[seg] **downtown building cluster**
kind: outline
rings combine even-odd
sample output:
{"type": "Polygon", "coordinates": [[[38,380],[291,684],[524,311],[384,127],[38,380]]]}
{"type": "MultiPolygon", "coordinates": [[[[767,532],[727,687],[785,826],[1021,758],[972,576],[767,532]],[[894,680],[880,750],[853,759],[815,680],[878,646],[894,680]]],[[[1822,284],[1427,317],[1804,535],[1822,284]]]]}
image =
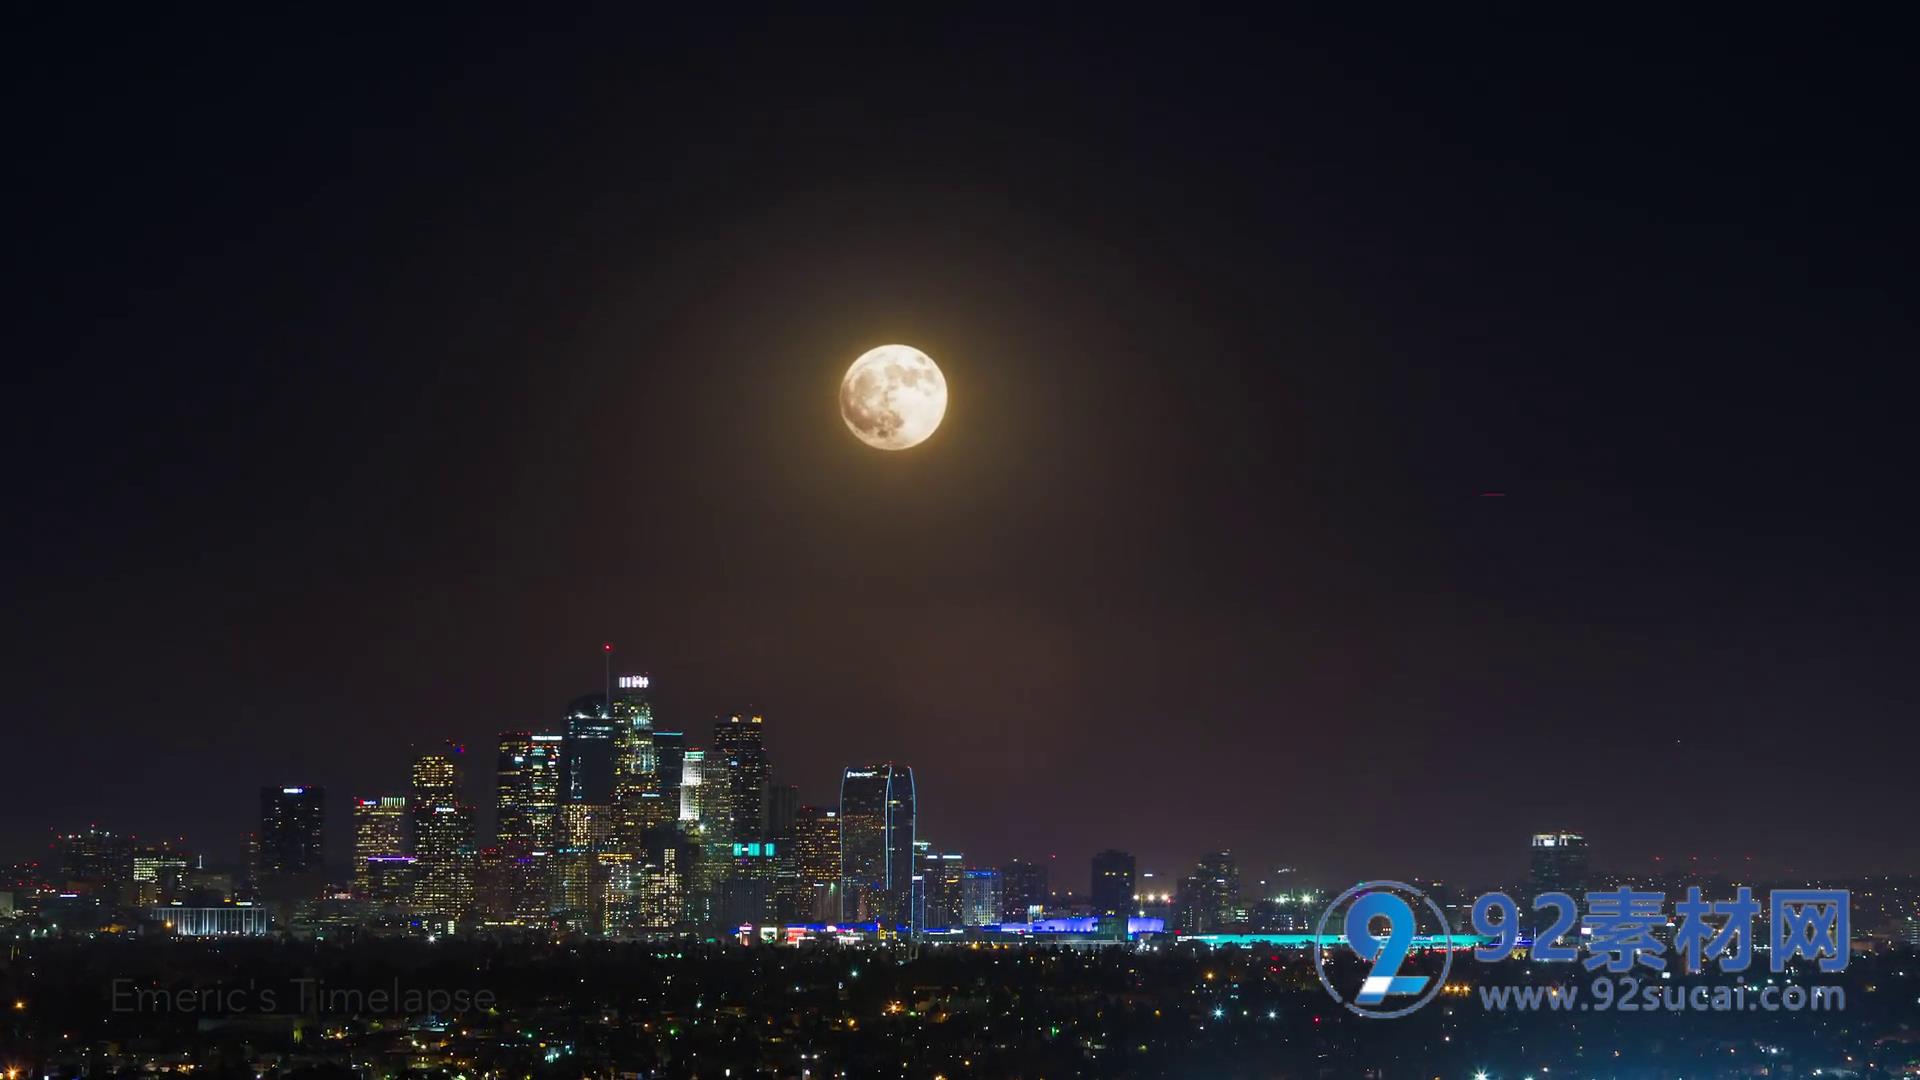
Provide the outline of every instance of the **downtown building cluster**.
{"type": "Polygon", "coordinates": [[[893,761],[850,766],[841,772],[837,806],[802,805],[795,786],[775,782],[762,715],[743,713],[718,716],[703,747],[657,722],[649,676],[608,670],[605,691],[573,700],[547,729],[503,731],[488,755],[452,742],[413,758],[395,788],[347,799],[343,816],[318,784],[275,784],[259,789],[259,817],[240,867],[219,872],[175,843],[155,845],[96,829],[56,837],[50,865],[17,867],[0,886],[0,900],[21,899],[48,913],[47,926],[111,925],[145,919],[186,935],[381,929],[422,934],[517,932],[623,938],[736,935],[741,928],[798,927],[882,937],[1075,920],[1083,932],[1104,918],[1113,937],[1150,928],[1202,933],[1245,924],[1262,902],[1244,900],[1231,852],[1211,853],[1163,893],[1126,851],[1106,850],[1093,857],[1085,893],[1051,889],[1049,862],[1018,859],[986,867],[920,837],[914,770],[893,761]],[[351,862],[347,874],[329,873],[325,852],[342,827],[350,832],[351,862]],[[485,789],[492,800],[493,835],[484,837],[471,792],[485,789]],[[491,757],[491,784],[468,772],[491,757]]]}

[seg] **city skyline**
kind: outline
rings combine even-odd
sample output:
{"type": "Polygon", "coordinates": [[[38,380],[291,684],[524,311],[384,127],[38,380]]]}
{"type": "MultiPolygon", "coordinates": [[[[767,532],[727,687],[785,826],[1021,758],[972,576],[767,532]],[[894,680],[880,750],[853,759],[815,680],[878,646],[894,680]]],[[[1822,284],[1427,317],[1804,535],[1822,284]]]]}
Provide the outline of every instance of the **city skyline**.
{"type": "Polygon", "coordinates": [[[15,512],[0,535],[9,617],[0,628],[6,718],[40,766],[13,781],[0,851],[36,851],[50,826],[101,819],[213,844],[270,777],[377,793],[389,745],[484,744],[602,688],[600,643],[659,676],[661,717],[689,730],[757,702],[805,799],[820,800],[849,763],[914,762],[933,837],[982,851],[1085,854],[1119,842],[1157,865],[1200,842],[1356,876],[1420,866],[1492,874],[1514,836],[1576,822],[1616,861],[1716,856],[1829,869],[1920,870],[1897,799],[1919,747],[1910,622],[1920,599],[1908,487],[1914,156],[1900,139],[1901,38],[1856,27],[1817,42],[1760,27],[1440,28],[1403,37],[1205,21],[1174,37],[1139,25],[739,19],[641,24],[614,12],[522,28],[401,15],[375,40],[228,26],[68,26],[52,11],[21,33],[48,43],[17,64],[22,187],[11,259],[22,288],[0,461],[15,512]],[[857,357],[896,342],[936,360],[948,392],[936,431],[908,450],[877,450],[848,430],[839,384],[857,357]],[[875,94],[871,57],[916,56],[911,92],[875,94]]]}
{"type": "MultiPolygon", "coordinates": [[[[357,813],[368,808],[392,808],[420,804],[422,784],[446,792],[445,800],[462,808],[470,848],[492,847],[511,852],[552,845],[564,832],[561,812],[567,802],[594,802],[590,795],[567,794],[567,752],[560,749],[570,725],[576,730],[584,716],[606,716],[604,693],[576,696],[558,719],[549,722],[546,729],[502,730],[469,759],[467,742],[445,739],[424,753],[400,753],[395,781],[378,791],[353,792],[331,811],[324,806],[326,785],[278,780],[259,786],[261,832],[240,835],[238,846],[260,840],[262,852],[274,849],[265,836],[267,807],[289,801],[319,801],[321,814],[337,814],[333,828],[324,831],[323,870],[337,884],[362,881],[365,871],[356,855],[365,830],[357,813]],[[545,832],[511,815],[528,796],[527,783],[538,785],[519,760],[509,764],[510,752],[542,745],[551,775],[545,832]],[[496,763],[491,774],[473,767],[491,756],[496,763]],[[394,796],[392,790],[413,793],[394,796]]],[[[1294,880],[1328,883],[1353,875],[1325,868],[1291,865],[1295,860],[1193,839],[1188,852],[1161,853],[1149,860],[1109,843],[1086,853],[1074,852],[1063,862],[1058,852],[1037,853],[1024,847],[998,852],[948,842],[953,838],[942,835],[942,849],[967,850],[966,869],[1037,863],[1050,867],[1092,864],[1092,878],[1102,877],[1101,859],[1123,857],[1128,882],[1143,872],[1155,888],[1170,888],[1184,870],[1192,868],[1195,851],[1204,867],[1208,851],[1244,853],[1234,861],[1248,868],[1248,879],[1299,875],[1294,880]]],[[[1835,867],[1819,870],[1797,865],[1760,863],[1746,856],[1653,854],[1643,859],[1610,857],[1604,839],[1598,864],[1612,874],[1651,878],[1691,871],[1743,880],[1784,874],[1835,877],[1899,873],[1899,869],[1880,866],[1835,867]]],[[[1591,839],[1565,831],[1568,822],[1538,823],[1500,841],[1532,840],[1531,855],[1524,858],[1508,842],[1492,860],[1495,872],[1452,872],[1425,867],[1406,876],[1427,880],[1453,879],[1519,882],[1538,878],[1542,838],[1563,837],[1577,843],[1583,868],[1592,853],[1591,839]]],[[[835,798],[806,798],[809,785],[796,784],[764,759],[752,767],[750,786],[764,792],[776,777],[782,786],[796,789],[799,809],[840,814],[848,776],[870,775],[873,768],[899,767],[907,775],[909,820],[918,822],[919,812],[913,767],[906,763],[843,767],[830,790],[835,798]]],[[[713,736],[702,745],[686,745],[682,749],[703,757],[713,752],[724,731],[736,730],[750,714],[756,747],[766,730],[779,731],[781,724],[764,725],[762,717],[753,711],[713,716],[713,736]]],[[[239,866],[254,857],[251,847],[234,858],[217,844],[194,846],[184,834],[158,841],[213,860],[208,865],[239,866]]],[[[657,711],[652,702],[652,676],[621,674],[621,685],[636,687],[623,700],[638,703],[651,736],[657,711]]],[[[1053,896],[1074,895],[1099,907],[1099,899],[1083,881],[1052,889],[1053,896]]],[[[742,821],[760,814],[759,808],[736,810],[731,793],[719,800],[720,813],[731,822],[738,811],[742,821]]],[[[45,844],[6,861],[31,862],[53,847],[45,844]]],[[[687,733],[662,727],[656,731],[679,746],[687,733]]],[[[614,761],[609,750],[605,795],[612,799],[614,761]]],[[[929,846],[910,829],[902,843],[918,850],[929,846]]],[[[143,831],[110,826],[105,831],[136,839],[143,831]]],[[[668,813],[692,813],[677,802],[657,820],[676,820],[668,813]]],[[[72,829],[71,823],[46,827],[55,838],[72,829]]],[[[609,801],[601,806],[613,822],[617,813],[609,801]]],[[[679,770],[675,768],[669,786],[679,787],[679,770]]],[[[716,761],[709,776],[725,775],[716,761]]],[[[87,829],[101,829],[101,821],[88,820],[87,829]]],[[[708,795],[708,811],[715,809],[714,796],[708,795]]],[[[303,860],[300,870],[313,868],[303,860]]]]}

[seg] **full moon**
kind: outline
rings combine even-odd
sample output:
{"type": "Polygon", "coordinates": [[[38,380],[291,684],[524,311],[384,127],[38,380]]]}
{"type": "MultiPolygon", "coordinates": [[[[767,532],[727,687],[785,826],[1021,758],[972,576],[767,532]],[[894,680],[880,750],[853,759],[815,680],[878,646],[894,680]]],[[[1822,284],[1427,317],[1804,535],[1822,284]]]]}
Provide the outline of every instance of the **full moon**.
{"type": "Polygon", "coordinates": [[[947,403],[947,385],[940,370],[926,353],[907,345],[891,344],[871,349],[855,360],[843,379],[839,394],[842,416],[849,429],[867,445],[890,451],[907,449],[926,440],[942,422],[947,403]]]}

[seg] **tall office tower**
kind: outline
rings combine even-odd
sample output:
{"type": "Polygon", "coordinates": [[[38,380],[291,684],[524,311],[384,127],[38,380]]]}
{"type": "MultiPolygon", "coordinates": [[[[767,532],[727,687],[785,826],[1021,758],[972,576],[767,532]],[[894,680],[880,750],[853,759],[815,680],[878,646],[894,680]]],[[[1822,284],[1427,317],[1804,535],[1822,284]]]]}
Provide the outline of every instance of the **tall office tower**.
{"type": "Polygon", "coordinates": [[[522,731],[502,732],[499,737],[496,771],[496,840],[502,851],[512,854],[534,850],[532,819],[534,797],[533,784],[543,763],[540,758],[546,751],[546,744],[535,744],[533,733],[522,731]]]}
{"type": "Polygon", "coordinates": [[[841,917],[839,898],[840,866],[840,832],[837,809],[805,805],[796,809],[793,847],[798,878],[799,913],[809,921],[835,921],[841,917]]]}
{"type": "Polygon", "coordinates": [[[558,814],[564,790],[562,763],[564,735],[556,733],[536,733],[531,736],[533,755],[530,759],[526,784],[526,839],[532,851],[550,851],[558,844],[559,828],[558,814]]]}
{"type": "Polygon", "coordinates": [[[844,770],[841,794],[841,921],[875,921],[894,926],[910,923],[916,812],[913,773],[908,767],[886,763],[844,770]]]}
{"type": "Polygon", "coordinates": [[[652,707],[647,697],[650,680],[646,675],[620,675],[616,681],[616,690],[611,709],[615,730],[615,776],[612,797],[614,842],[616,849],[630,854],[640,850],[645,830],[655,824],[662,802],[657,786],[657,762],[653,740],[652,707]]]}
{"type": "Polygon", "coordinates": [[[458,918],[472,908],[475,898],[476,852],[474,816],[472,807],[450,799],[417,801],[411,807],[414,854],[413,907],[419,915],[444,919],[458,918]]]}
{"type": "Polygon", "coordinates": [[[356,896],[363,899],[372,898],[374,868],[371,859],[406,855],[407,849],[407,799],[398,796],[355,799],[353,811],[354,837],[353,891],[356,896]]]}
{"type": "Polygon", "coordinates": [[[105,902],[116,902],[120,896],[131,892],[133,847],[132,839],[90,826],[85,832],[59,835],[55,841],[55,886],[62,890],[74,890],[102,897],[105,902]]]}
{"type": "Polygon", "coordinates": [[[642,674],[627,674],[616,677],[611,713],[616,732],[616,772],[622,776],[645,777],[650,782],[658,770],[654,741],[654,712],[649,695],[651,683],[650,677],[642,674]]]}
{"type": "Polygon", "coordinates": [[[1007,922],[1029,922],[1035,915],[1046,912],[1050,902],[1047,864],[1016,859],[1000,868],[1001,915],[1007,922]]]}
{"type": "Polygon", "coordinates": [[[616,774],[616,726],[610,714],[607,699],[595,693],[576,699],[566,710],[562,756],[563,762],[563,803],[581,803],[603,806],[612,805],[616,774]]]}
{"type": "Polygon", "coordinates": [[[656,771],[655,787],[658,792],[677,806],[682,783],[683,763],[686,752],[684,733],[676,731],[663,731],[655,729],[653,737],[656,771]]]}
{"type": "Polygon", "coordinates": [[[733,842],[762,840],[763,796],[770,777],[770,768],[762,737],[763,719],[759,716],[734,715],[716,721],[713,744],[707,759],[705,782],[711,787],[718,781],[720,800],[715,809],[719,811],[718,826],[723,833],[715,838],[733,842]]]}
{"type": "Polygon", "coordinates": [[[292,899],[318,895],[325,883],[322,845],[325,817],[323,788],[304,786],[262,787],[261,791],[260,864],[260,889],[274,899],[292,899]]]}
{"type": "Polygon", "coordinates": [[[1003,896],[1002,871],[991,868],[976,868],[963,871],[961,891],[962,920],[966,926],[992,925],[1001,922],[1001,914],[1006,905],[1003,896]]]}
{"type": "Polygon", "coordinates": [[[799,788],[793,785],[768,785],[763,793],[760,835],[767,840],[791,842],[795,839],[795,831],[797,820],[799,788]]]}
{"type": "MultiPolygon", "coordinates": [[[[964,926],[963,888],[965,867],[963,854],[956,852],[935,852],[929,845],[921,854],[921,873],[924,883],[925,911],[925,926],[933,928],[964,926]]],[[[999,910],[996,906],[994,922],[999,922],[999,910]]]]}
{"type": "Polygon", "coordinates": [[[1537,833],[1532,836],[1530,848],[1528,892],[1532,897],[1549,892],[1561,892],[1580,899],[1588,887],[1588,844],[1582,835],[1568,831],[1537,833]]]}
{"type": "Polygon", "coordinates": [[[416,758],[411,769],[412,800],[416,802],[454,801],[459,797],[460,767],[452,753],[428,753],[416,758]]]}
{"type": "Polygon", "coordinates": [[[705,751],[698,749],[689,749],[684,751],[681,774],[679,820],[690,833],[701,832],[706,809],[704,795],[705,751]]]}
{"type": "Polygon", "coordinates": [[[1135,907],[1135,892],[1136,862],[1131,853],[1110,849],[1097,853],[1092,859],[1089,897],[1093,913],[1097,915],[1131,915],[1135,907]]]}
{"type": "Polygon", "coordinates": [[[1230,851],[1223,850],[1204,854],[1197,864],[1194,873],[1181,879],[1178,903],[1182,928],[1189,932],[1210,933],[1224,930],[1236,921],[1240,884],[1237,863],[1230,851]]]}

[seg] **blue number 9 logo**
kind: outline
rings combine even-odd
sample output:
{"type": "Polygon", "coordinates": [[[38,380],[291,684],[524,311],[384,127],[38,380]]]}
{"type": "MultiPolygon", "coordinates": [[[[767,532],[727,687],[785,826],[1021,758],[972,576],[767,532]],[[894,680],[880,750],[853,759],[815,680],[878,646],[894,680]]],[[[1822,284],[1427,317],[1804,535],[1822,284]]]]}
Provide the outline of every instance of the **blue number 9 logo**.
{"type": "Polygon", "coordinates": [[[1345,938],[1358,955],[1371,959],[1371,968],[1354,1000],[1359,1005],[1379,1004],[1387,995],[1419,994],[1429,982],[1425,976],[1402,976],[1398,974],[1412,942],[1416,920],[1412,909],[1403,899],[1391,893],[1375,892],[1362,897],[1349,909],[1344,922],[1345,938]],[[1389,921],[1388,934],[1384,941],[1371,935],[1371,920],[1384,916],[1389,921]]]}
{"type": "Polygon", "coordinates": [[[1369,1018],[1389,1018],[1408,1014],[1431,1001],[1445,983],[1453,960],[1453,939],[1443,911],[1425,894],[1403,882],[1371,881],[1353,887],[1334,900],[1321,917],[1314,938],[1314,960],[1320,979],[1331,996],[1352,1012],[1369,1018]],[[1349,1000],[1336,987],[1324,961],[1324,948],[1345,943],[1368,966],[1357,992],[1349,1000]],[[1399,974],[1416,944],[1441,950],[1445,955],[1438,977],[1399,974]],[[1338,938],[1327,934],[1329,921],[1344,905],[1343,932],[1338,938]],[[1394,997],[1416,999],[1401,1008],[1389,1008],[1383,1003],[1394,997]],[[1423,941],[1419,935],[1422,918],[1432,924],[1423,941]],[[1385,937],[1375,936],[1375,925],[1385,920],[1385,937]]]}

